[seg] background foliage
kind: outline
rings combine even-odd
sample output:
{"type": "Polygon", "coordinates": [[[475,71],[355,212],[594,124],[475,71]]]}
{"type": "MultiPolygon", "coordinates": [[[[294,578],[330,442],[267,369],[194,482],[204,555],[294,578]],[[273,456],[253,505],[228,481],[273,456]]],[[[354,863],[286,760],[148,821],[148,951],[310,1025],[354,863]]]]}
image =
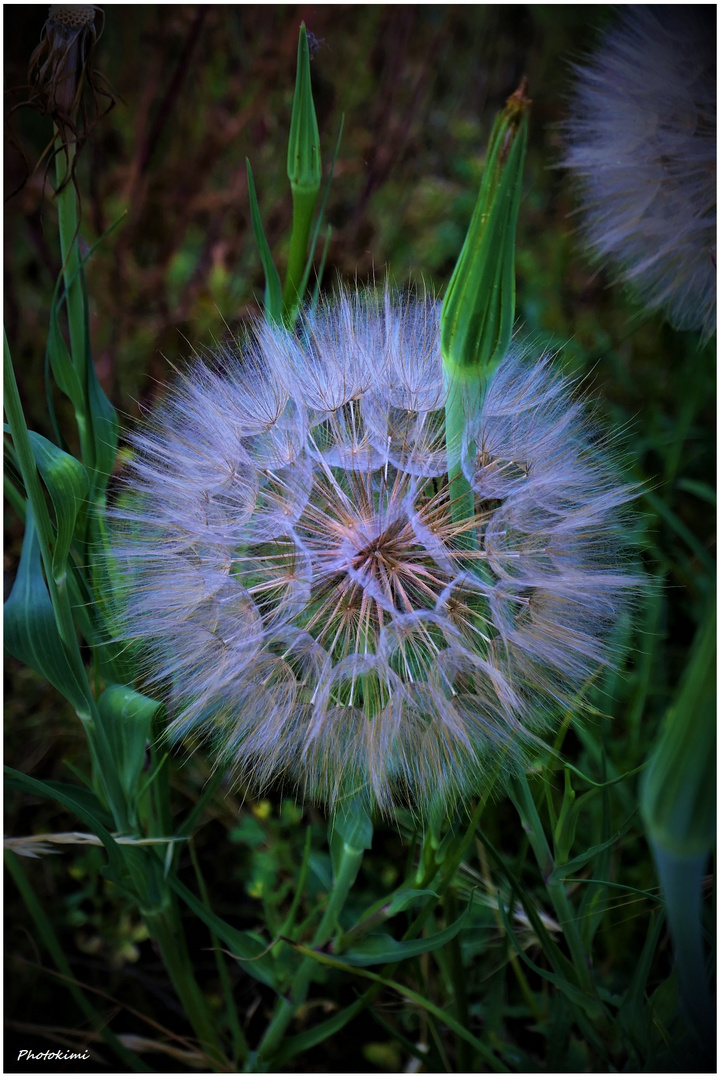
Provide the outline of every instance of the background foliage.
{"type": "MultiPolygon", "coordinates": [[[[284,163],[300,20],[314,36],[313,88],[326,164],[344,112],[345,126],[326,214],[332,231],[324,282],[382,279],[387,272],[396,284],[430,282],[440,293],[450,277],[474,204],[492,117],[525,73],[533,102],[517,252],[517,314],[523,333],[558,352],[558,363],[589,380],[605,421],[625,432],[628,470],[642,482],[646,569],[658,585],[639,614],[626,668],[593,689],[589,717],[565,736],[563,756],[595,780],[625,776],[643,764],[677,686],[708,594],[714,592],[714,349],[643,314],[604,274],[589,270],[573,220],[573,189],[555,164],[571,59],[588,47],[610,12],[582,6],[111,5],[95,62],[118,96],[114,109],[98,121],[78,162],[83,242],[89,247],[124,213],[88,263],[93,352],[101,384],[129,424],[151,403],[192,347],[208,346],[257,312],[264,284],[250,225],[245,157],[251,158],[265,230],[277,263],[283,267],[291,210],[284,163]]],[[[562,992],[531,966],[546,969],[530,910],[553,938],[559,933],[513,802],[497,794],[428,934],[452,923],[473,898],[471,915],[455,944],[404,962],[394,978],[444,1009],[458,1005],[453,964],[463,970],[469,1021],[514,1071],[658,1068],[677,1040],[670,942],[660,924],[655,872],[637,811],[637,775],[633,775],[585,802],[572,842],[573,855],[614,840],[573,875],[611,882],[593,889],[578,880],[570,895],[593,925],[594,978],[619,1011],[619,1022],[580,1026],[563,1006],[562,992]],[[509,931],[498,909],[497,895],[516,913],[509,931]],[[639,969],[647,982],[633,989],[639,969]]],[[[108,996],[92,1000],[116,1030],[159,1042],[140,1056],[157,1069],[193,1067],[193,1038],[141,919],[120,889],[100,874],[106,858],[99,847],[71,847],[22,865],[80,982],[108,996]]],[[[280,927],[291,904],[306,843],[311,844],[301,914],[309,918],[328,888],[331,870],[322,814],[273,792],[260,801],[218,787],[206,803],[180,876],[194,885],[191,849],[217,914],[247,929],[280,927]]],[[[49,119],[23,107],[11,113],[6,131],[5,320],[29,427],[49,437],[43,370],[49,306],[60,265],[54,205],[40,158],[51,136],[49,119]]],[[[419,1052],[430,1072],[485,1067],[441,1022],[384,985],[373,1006],[339,1033],[303,1050],[302,1033],[355,1001],[369,983],[328,968],[292,1028],[296,1050],[284,1066],[303,1071],[402,1071],[419,1052]]],[[[62,782],[89,768],[85,740],[71,707],[36,674],[8,659],[6,763],[29,775],[62,782]]],[[[42,971],[49,964],[19,898],[8,888],[10,1058],[15,1046],[83,1045],[76,1006],[63,987],[42,971]]],[[[398,885],[418,851],[410,825],[379,826],[350,901],[349,919],[398,885]]],[[[4,7],[8,104],[22,102],[27,63],[48,12],[44,6],[4,7]]],[[[78,828],[62,808],[32,795],[9,792],[5,828],[10,837],[78,828]]],[[[249,1043],[258,1042],[274,996],[268,988],[231,964],[232,994],[249,1043]]],[[[171,769],[173,813],[180,821],[197,803],[211,772],[202,756],[175,754],[171,769]]],[[[195,976],[218,1014],[226,1007],[206,929],[185,919],[195,976]]],[[[551,825],[563,802],[564,774],[557,770],[547,785],[530,778],[551,825]]],[[[9,583],[17,565],[23,528],[10,513],[5,558],[9,583]]],[[[112,1050],[99,1044],[97,1061],[115,1067],[112,1050]]],[[[410,912],[396,915],[395,936],[408,926],[410,912]]],[[[577,793],[593,790],[574,778],[577,793]]]]}

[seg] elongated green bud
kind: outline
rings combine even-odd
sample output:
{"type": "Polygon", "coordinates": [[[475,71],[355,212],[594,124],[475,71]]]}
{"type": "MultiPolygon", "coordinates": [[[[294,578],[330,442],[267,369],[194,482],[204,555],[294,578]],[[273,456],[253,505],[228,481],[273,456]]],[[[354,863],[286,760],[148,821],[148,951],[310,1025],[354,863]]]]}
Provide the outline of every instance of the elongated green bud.
{"type": "Polygon", "coordinates": [[[461,521],[474,515],[474,499],[459,466],[466,418],[481,409],[491,375],[506,353],[511,339],[515,304],[515,241],[527,132],[527,111],[531,101],[527,96],[527,83],[525,78],[497,118],[492,131],[480,190],[466,238],[448,288],[441,314],[441,349],[447,390],[446,409],[446,438],[453,518],[461,521]]]}
{"type": "Polygon", "coordinates": [[[441,349],[446,370],[452,375],[461,374],[467,378],[487,380],[506,352],[511,337],[515,303],[515,241],[527,132],[527,110],[530,102],[526,94],[527,84],[524,78],[519,88],[508,100],[505,108],[496,119],[490,139],[486,164],[478,198],[468,232],[444,300],[441,323],[441,349]]]}
{"type": "Polygon", "coordinates": [[[322,178],[322,170],[319,133],[311,86],[309,52],[306,28],[302,23],[298,44],[296,81],[288,146],[287,171],[293,197],[293,219],[287,275],[283,292],[285,309],[292,309],[300,300],[298,293],[303,274],[313,216],[322,178]]]}
{"type": "Polygon", "coordinates": [[[307,34],[304,22],[300,30],[298,45],[296,79],[288,147],[287,172],[293,194],[300,193],[309,193],[316,197],[319,191],[322,177],[319,132],[312,94],[307,34]]]}

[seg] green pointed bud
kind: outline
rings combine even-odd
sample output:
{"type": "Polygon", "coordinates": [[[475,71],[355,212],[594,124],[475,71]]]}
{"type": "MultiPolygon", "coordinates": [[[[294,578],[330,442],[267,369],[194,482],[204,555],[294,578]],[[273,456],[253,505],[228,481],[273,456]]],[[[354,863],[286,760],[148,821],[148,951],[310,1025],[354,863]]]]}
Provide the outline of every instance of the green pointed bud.
{"type": "Polygon", "coordinates": [[[300,29],[298,46],[296,80],[288,148],[287,172],[293,194],[304,192],[317,196],[320,187],[322,170],[321,165],[319,132],[312,94],[308,43],[305,23],[300,29]]]}
{"type": "Polygon", "coordinates": [[[491,134],[481,187],[468,232],[444,300],[441,321],[441,347],[447,373],[486,382],[506,352],[511,338],[515,303],[515,242],[527,132],[527,112],[530,101],[526,94],[527,83],[524,78],[519,88],[508,100],[505,108],[497,117],[491,134]]]}
{"type": "Polygon", "coordinates": [[[313,216],[322,178],[322,169],[319,133],[311,86],[309,50],[304,22],[300,30],[298,46],[296,81],[288,147],[287,168],[293,199],[293,217],[288,268],[283,294],[286,311],[295,308],[300,301],[299,290],[303,274],[313,216]]]}
{"type": "Polygon", "coordinates": [[[441,350],[447,390],[446,415],[446,437],[453,517],[460,521],[474,515],[474,498],[460,468],[461,450],[466,418],[481,409],[491,376],[506,353],[511,339],[515,305],[515,243],[527,133],[527,114],[530,100],[527,96],[527,82],[524,77],[519,88],[507,101],[505,108],[496,118],[491,135],[479,194],[465,241],[448,287],[441,314],[441,350]]]}

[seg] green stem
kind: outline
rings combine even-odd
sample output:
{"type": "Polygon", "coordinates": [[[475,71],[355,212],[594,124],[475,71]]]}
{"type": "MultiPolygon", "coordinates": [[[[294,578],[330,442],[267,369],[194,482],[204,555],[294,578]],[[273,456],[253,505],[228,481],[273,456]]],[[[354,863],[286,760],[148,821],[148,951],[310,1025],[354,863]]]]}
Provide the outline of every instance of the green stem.
{"type": "MultiPolygon", "coordinates": [[[[469,1031],[471,1027],[467,994],[467,974],[463,965],[460,941],[458,936],[446,945],[449,962],[449,971],[455,999],[455,1016],[459,1023],[469,1031]]],[[[463,1073],[472,1072],[472,1060],[468,1044],[464,1038],[456,1036],[456,1071],[463,1073]]],[[[458,917],[458,912],[454,887],[449,887],[446,892],[443,900],[448,922],[453,923],[458,917]]]]}
{"type": "Polygon", "coordinates": [[[307,192],[299,190],[293,193],[293,216],[287,272],[283,292],[283,310],[286,321],[293,322],[295,314],[302,300],[300,293],[304,276],[308,245],[317,195],[317,191],[307,192]]]}
{"type": "MultiPolygon", "coordinates": [[[[297,1010],[304,1002],[317,965],[314,959],[306,957],[301,963],[293,981],[289,997],[282,1000],[257,1050],[258,1064],[262,1066],[272,1058],[297,1010]]],[[[320,949],[329,941],[335,931],[337,919],[342,909],[362,863],[364,849],[356,849],[344,843],[337,871],[328,899],[327,907],[312,941],[312,949],[320,949]]]]}
{"type": "MultiPolygon", "coordinates": [[[[227,1007],[228,1024],[232,1035],[234,1059],[233,1064],[236,1068],[238,1060],[245,1064],[249,1056],[249,1048],[235,1009],[232,989],[225,956],[219,938],[211,929],[211,943],[215,955],[217,968],[222,990],[227,1007]]],[[[192,840],[188,846],[199,887],[201,898],[206,907],[210,907],[208,894],[192,840]]]]}
{"type": "Polygon", "coordinates": [[[658,843],[650,841],[662,888],[667,918],[673,940],[677,968],[681,1009],[688,1025],[698,1042],[698,1049],[709,1062],[713,1056],[715,1035],[714,1014],[703,952],[702,933],[702,884],[709,854],[677,856],[658,843]]]}
{"type": "MultiPolygon", "coordinates": [[[[462,469],[462,446],[467,418],[480,413],[487,388],[485,380],[474,372],[463,374],[461,369],[446,362],[444,366],[446,393],[445,420],[451,519],[456,526],[472,520],[476,516],[475,494],[462,469]]],[[[464,528],[457,538],[457,548],[477,552],[480,546],[476,528],[464,528]]],[[[484,559],[468,559],[468,569],[481,580],[487,582],[493,580],[484,559]]],[[[485,620],[473,615],[474,627],[479,631],[484,630],[485,620]]],[[[477,449],[472,443],[468,448],[468,457],[473,460],[477,449]]]]}
{"type": "Polygon", "coordinates": [[[311,851],[312,831],[308,825],[306,832],[303,857],[292,903],[287,916],[279,932],[279,937],[287,937],[293,934],[294,925],[307,878],[311,851]]]}
{"type": "Polygon", "coordinates": [[[195,979],[193,969],[175,905],[171,902],[171,910],[151,915],[143,912],[143,920],[153,941],[158,945],[163,963],[177,993],[186,1014],[206,1054],[217,1071],[225,1071],[226,1061],[214,1022],[205,999],[195,979]]]}
{"type": "Polygon", "coordinates": [[[588,958],[578,928],[576,916],[568,899],[562,884],[551,880],[551,875],[555,865],[530,789],[526,776],[522,772],[515,788],[518,796],[516,804],[520,812],[523,825],[526,830],[548,892],[568,945],[580,988],[591,997],[595,997],[595,991],[589,968],[588,958]]]}
{"type": "MultiPolygon", "coordinates": [[[[523,997],[537,1023],[542,1020],[542,1012],[537,1003],[516,953],[509,942],[507,956],[523,997]]],[[[480,841],[476,840],[477,852],[484,880],[489,885],[491,881],[490,869],[484,847],[480,841]]],[[[495,905],[494,910],[495,920],[501,936],[506,937],[499,905],[495,905]]]]}
{"type": "MultiPolygon", "coordinates": [[[[480,381],[473,371],[474,377],[463,377],[457,369],[452,374],[447,363],[445,369],[446,393],[446,442],[448,462],[448,478],[450,483],[451,513],[453,522],[460,522],[471,519],[475,512],[474,494],[462,471],[461,460],[466,417],[473,413],[478,412],[481,407],[480,381]]],[[[463,546],[470,548],[474,546],[474,531],[463,535],[463,546]]]]}
{"type": "MultiPolygon", "coordinates": [[[[435,890],[441,896],[452,880],[475,833],[486,803],[492,791],[496,773],[488,782],[485,795],[479,801],[463,835],[445,856],[442,863],[442,876],[435,890]]],[[[438,864],[430,865],[431,861],[426,855],[427,850],[435,848],[426,835],[423,845],[422,864],[414,875],[410,875],[402,888],[427,888],[438,873],[438,864]]],[[[342,1012],[347,1024],[372,1004],[383,990],[383,982],[375,982],[352,1004],[342,1012]]],[[[402,937],[402,941],[411,940],[419,935],[438,902],[433,898],[425,904],[402,937]]],[[[292,1058],[292,1038],[278,1056],[275,1065],[283,1065],[292,1058]]],[[[381,980],[390,979],[400,963],[396,961],[384,965],[380,975],[381,980]]],[[[323,1023],[317,1027],[318,1041],[322,1041],[323,1023]]],[[[327,1021],[329,1027],[335,1021],[327,1021]]]]}
{"type": "Polygon", "coordinates": [[[83,462],[90,468],[94,468],[94,451],[87,397],[87,367],[88,361],[85,331],[85,308],[82,289],[78,233],[77,197],[72,175],[75,152],[74,144],[63,145],[61,136],[57,134],[55,145],[56,150],[55,157],[57,188],[56,196],[61,256],[63,263],[62,271],[65,284],[65,301],[73,366],[77,372],[84,396],[82,403],[75,402],[75,411],[83,462]]]}

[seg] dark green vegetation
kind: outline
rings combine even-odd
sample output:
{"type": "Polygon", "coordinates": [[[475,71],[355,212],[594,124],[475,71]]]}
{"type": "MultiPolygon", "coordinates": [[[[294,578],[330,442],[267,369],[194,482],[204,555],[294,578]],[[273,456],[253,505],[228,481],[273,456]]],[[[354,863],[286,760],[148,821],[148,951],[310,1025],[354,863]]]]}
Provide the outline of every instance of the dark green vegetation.
{"type": "MultiPolygon", "coordinates": [[[[522,332],[591,384],[603,421],[625,432],[627,471],[642,485],[643,560],[654,587],[638,610],[635,627],[618,627],[619,672],[601,676],[555,743],[573,772],[548,755],[511,795],[490,791],[476,827],[458,818],[437,850],[406,821],[378,824],[341,918],[335,953],[314,961],[309,995],[277,1046],[272,1067],[300,1071],[401,1071],[415,1058],[426,1071],[639,1071],[703,1065],[686,1045],[661,894],[638,807],[640,773],[694,651],[693,642],[714,589],[714,348],[643,315],[606,277],[589,269],[573,226],[573,191],[555,164],[570,60],[593,42],[593,12],[588,7],[262,7],[110,6],[95,62],[117,96],[116,106],[92,129],[78,162],[83,252],[124,215],[87,264],[92,349],[99,381],[129,423],[194,347],[209,346],[256,312],[265,286],[250,223],[245,157],[250,156],[266,236],[283,273],[293,211],[285,170],[298,27],[303,18],[318,41],[311,71],[326,174],[343,112],[346,120],[325,217],[332,227],[324,281],[391,280],[447,286],[472,212],[493,117],[526,73],[533,102],[517,243],[517,316],[522,332]],[[574,961],[585,950],[593,957],[589,970],[574,961]]],[[[254,801],[220,783],[201,754],[176,752],[159,770],[168,795],[161,807],[140,805],[139,818],[185,839],[173,851],[177,888],[158,887],[164,910],[137,901],[137,876],[162,873],[166,847],[141,849],[126,878],[101,847],[68,846],[36,860],[11,856],[13,879],[6,890],[9,1070],[17,1048],[92,1048],[94,1068],[206,1069],[221,1054],[237,1070],[262,1040],[280,991],[286,994],[314,940],[340,855],[328,848],[323,814],[294,806],[279,790],[254,801]],[[68,988],[70,971],[96,1015],[91,1018],[68,988]],[[173,943],[179,926],[187,938],[187,955],[173,943]],[[219,921],[207,927],[201,896],[219,921]]],[[[52,137],[50,119],[23,108],[8,123],[6,234],[6,328],[28,426],[50,438],[43,363],[53,291],[61,263],[47,158],[25,178],[52,137]]],[[[37,674],[10,658],[6,696],[6,764],[31,778],[79,786],[91,768],[85,735],[72,707],[37,674]]],[[[75,812],[26,785],[8,789],[5,831],[10,838],[92,829],[75,812]]],[[[47,8],[5,7],[7,86],[22,86],[47,8]]],[[[8,515],[8,589],[15,577],[23,529],[13,507],[8,515]]],[[[58,422],[73,453],[80,452],[69,402],[54,391],[58,422]]],[[[713,878],[706,878],[704,918],[709,937],[713,878]]]]}

